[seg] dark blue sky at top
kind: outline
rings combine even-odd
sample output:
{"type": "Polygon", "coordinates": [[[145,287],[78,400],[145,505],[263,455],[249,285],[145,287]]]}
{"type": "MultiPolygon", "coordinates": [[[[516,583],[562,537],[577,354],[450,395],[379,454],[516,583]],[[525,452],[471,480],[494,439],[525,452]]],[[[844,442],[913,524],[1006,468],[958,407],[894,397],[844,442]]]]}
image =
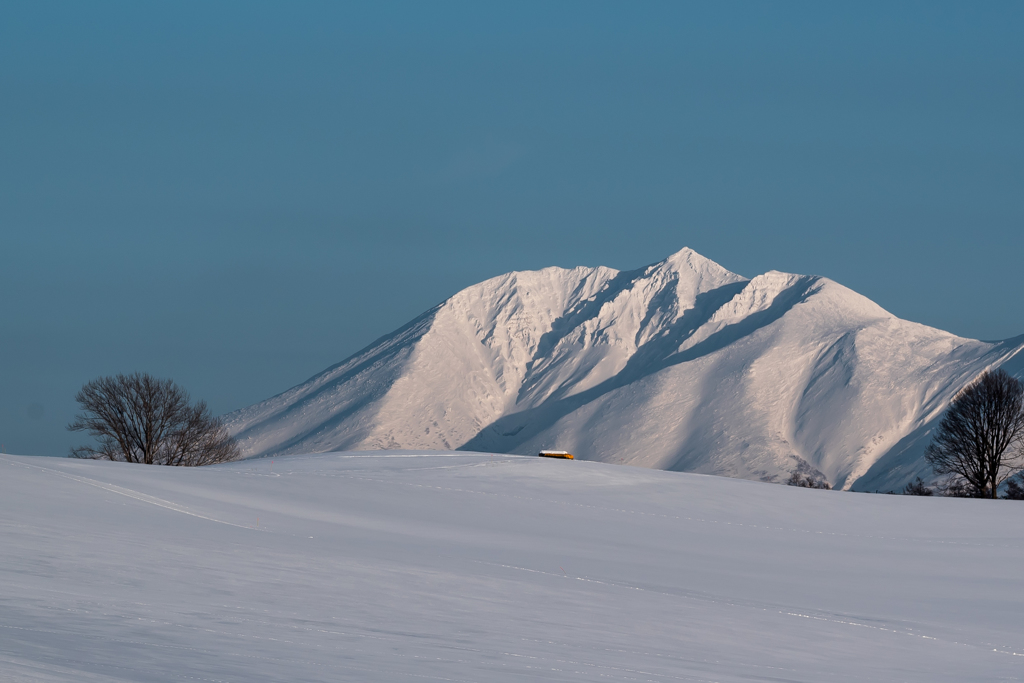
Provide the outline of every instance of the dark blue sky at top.
{"type": "Polygon", "coordinates": [[[772,269],[831,276],[902,317],[981,339],[1024,334],[1021,275],[1024,224],[1024,3],[587,3],[2,3],[0,19],[0,441],[7,452],[60,455],[83,437],[65,433],[80,384],[99,375],[138,370],[173,378],[221,414],[279,393],[359,349],[464,287],[510,270],[586,264],[636,269],[687,246],[747,277],[772,269]]]}

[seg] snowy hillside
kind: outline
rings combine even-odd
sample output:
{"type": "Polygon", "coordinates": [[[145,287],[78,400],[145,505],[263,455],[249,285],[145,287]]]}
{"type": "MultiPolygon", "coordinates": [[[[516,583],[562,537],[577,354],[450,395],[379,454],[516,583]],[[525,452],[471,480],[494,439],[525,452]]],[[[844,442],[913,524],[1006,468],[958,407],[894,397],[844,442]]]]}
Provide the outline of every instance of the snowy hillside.
{"type": "Polygon", "coordinates": [[[1024,370],[1024,337],[995,344],[971,340],[896,318],[866,298],[826,278],[770,272],[748,280],[686,248],[662,262],[628,273],[601,267],[514,272],[467,288],[391,335],[285,393],[226,417],[247,456],[352,449],[459,449],[528,454],[545,447],[567,449],[584,459],[781,482],[796,470],[843,488],[890,490],[928,471],[921,457],[928,433],[954,393],[983,370],[1003,365],[1015,373],[1024,370]]]}
{"type": "Polygon", "coordinates": [[[0,680],[20,683],[442,681],[775,682],[1024,681],[1024,503],[873,495],[807,490],[722,478],[582,462],[477,454],[362,453],[260,459],[204,468],[168,468],[104,462],[0,456],[0,680]]]}

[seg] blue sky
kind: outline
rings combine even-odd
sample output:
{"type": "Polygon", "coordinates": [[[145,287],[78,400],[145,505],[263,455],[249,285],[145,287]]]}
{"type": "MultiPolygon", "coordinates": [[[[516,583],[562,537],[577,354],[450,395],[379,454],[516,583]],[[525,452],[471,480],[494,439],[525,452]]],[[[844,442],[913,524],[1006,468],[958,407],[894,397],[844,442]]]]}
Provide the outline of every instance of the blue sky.
{"type": "Polygon", "coordinates": [[[347,356],[465,286],[509,270],[599,264],[627,270],[656,261],[686,245],[748,277],[770,269],[826,275],[870,297],[901,317],[982,339],[1024,335],[1021,274],[1024,245],[1024,11],[1023,3],[282,3],[4,3],[0,10],[0,441],[7,452],[60,455],[82,438],[65,432],[80,384],[103,374],[140,370],[175,379],[220,414],[271,396],[347,356]]]}

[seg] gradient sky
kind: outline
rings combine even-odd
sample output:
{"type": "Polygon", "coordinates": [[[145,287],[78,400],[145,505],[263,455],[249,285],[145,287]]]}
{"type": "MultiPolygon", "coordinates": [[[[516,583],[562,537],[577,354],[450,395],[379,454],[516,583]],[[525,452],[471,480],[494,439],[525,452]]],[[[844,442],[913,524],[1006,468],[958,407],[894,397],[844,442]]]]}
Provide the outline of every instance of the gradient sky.
{"type": "Polygon", "coordinates": [[[1024,3],[505,3],[51,3],[6,1],[0,11],[0,441],[8,453],[60,455],[84,437],[65,432],[79,386],[100,375],[138,370],[174,379],[221,414],[281,392],[354,352],[464,287],[508,270],[599,264],[632,270],[688,246],[746,277],[772,269],[826,275],[866,295],[897,315],[973,338],[994,339],[1024,334],[1021,271],[1024,240],[1024,3]]]}

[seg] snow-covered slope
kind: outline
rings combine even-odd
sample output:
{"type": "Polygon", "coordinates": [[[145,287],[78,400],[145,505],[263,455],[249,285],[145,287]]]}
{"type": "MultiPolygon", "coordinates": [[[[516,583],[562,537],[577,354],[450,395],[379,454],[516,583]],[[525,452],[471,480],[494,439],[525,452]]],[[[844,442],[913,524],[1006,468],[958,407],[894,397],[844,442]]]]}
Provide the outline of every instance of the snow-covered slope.
{"type": "Polygon", "coordinates": [[[770,272],[748,280],[686,248],[662,262],[628,273],[600,267],[512,273],[469,287],[389,336],[284,394],[226,416],[246,455],[389,448],[464,449],[526,454],[544,447],[566,449],[585,459],[781,482],[796,470],[844,488],[889,490],[928,472],[922,456],[929,431],[957,390],[985,369],[1017,363],[1024,337],[997,343],[978,342],[898,319],[869,300],[827,278],[770,272]]]}
{"type": "Polygon", "coordinates": [[[582,462],[464,453],[422,455],[408,452],[292,456],[200,468],[170,468],[103,462],[0,456],[0,680],[18,683],[229,682],[564,681],[794,683],[1021,681],[1024,677],[1024,503],[815,491],[722,478],[582,462]]]}

